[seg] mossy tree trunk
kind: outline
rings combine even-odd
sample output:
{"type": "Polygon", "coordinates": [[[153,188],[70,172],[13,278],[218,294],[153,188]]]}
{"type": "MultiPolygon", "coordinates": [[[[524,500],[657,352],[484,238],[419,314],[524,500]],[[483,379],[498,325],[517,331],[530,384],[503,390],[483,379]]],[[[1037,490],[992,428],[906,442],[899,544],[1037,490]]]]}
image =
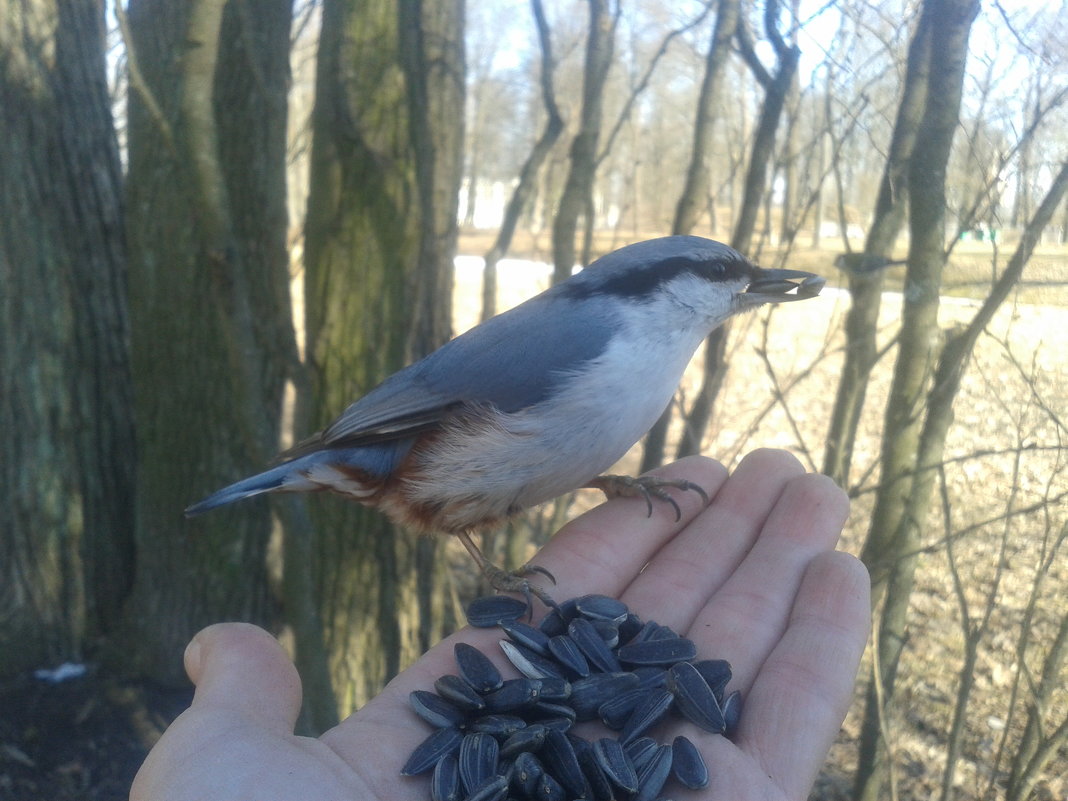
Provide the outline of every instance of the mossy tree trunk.
{"type": "Polygon", "coordinates": [[[0,261],[0,427],[6,441],[0,467],[0,642],[19,644],[0,650],[0,677],[38,666],[91,656],[96,639],[112,631],[131,584],[133,569],[134,442],[120,165],[106,82],[104,4],[96,1],[0,0],[0,261]]]}
{"type": "MultiPolygon", "coordinates": [[[[311,182],[306,229],[306,315],[308,358],[313,374],[312,420],[323,426],[357,398],[407,362],[441,344],[449,336],[457,203],[462,155],[463,63],[463,4],[458,1],[425,5],[417,0],[329,0],[324,3],[313,127],[311,182]]],[[[334,497],[312,499],[319,532],[316,574],[332,669],[343,713],[359,706],[452,623],[446,617],[441,583],[448,578],[434,542],[397,531],[382,515],[334,497]]]]}
{"type": "Polygon", "coordinates": [[[283,384],[297,364],[288,295],[285,198],[285,136],[290,0],[268,0],[255,6],[214,0],[134,0],[129,7],[130,53],[128,217],[135,379],[141,490],[137,507],[138,573],[120,652],[130,667],[164,680],[181,680],[183,647],[198,627],[227,618],[269,624],[277,620],[265,558],[272,522],[268,503],[260,499],[186,522],[181,509],[207,492],[261,468],[278,449],[283,384]]]}

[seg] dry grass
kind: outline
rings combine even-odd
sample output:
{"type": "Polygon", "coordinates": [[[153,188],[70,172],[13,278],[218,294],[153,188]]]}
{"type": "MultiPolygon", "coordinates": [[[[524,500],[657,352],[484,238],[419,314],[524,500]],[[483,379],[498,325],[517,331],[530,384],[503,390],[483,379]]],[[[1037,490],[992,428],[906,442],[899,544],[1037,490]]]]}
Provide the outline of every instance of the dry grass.
{"type": "MultiPolygon", "coordinates": [[[[1051,505],[1047,499],[1068,492],[1068,450],[1061,416],[1068,407],[1068,355],[1064,333],[1068,328],[1068,248],[1043,248],[1025,273],[1030,281],[999,314],[980,341],[962,387],[946,449],[945,492],[950,527],[947,531],[937,498],[925,536],[928,547],[918,569],[908,641],[898,678],[899,700],[890,726],[900,798],[937,797],[945,761],[945,746],[960,678],[963,636],[945,541],[950,535],[971,619],[980,619],[1000,564],[1003,570],[986,633],[982,636],[956,784],[956,799],[1001,798],[1001,782],[1023,727],[1028,682],[1010,715],[1010,691],[1021,669],[1034,681],[1057,625],[1068,613],[1068,559],[1062,551],[1043,572],[1052,542],[1065,524],[1065,505],[1051,505]],[[1026,631],[1028,646],[1022,666],[1016,654],[1029,603],[1036,611],[1026,631]],[[1003,756],[996,762],[1003,736],[1007,737],[1003,756]],[[1030,598],[1037,579],[1042,583],[1034,601],[1030,598]]],[[[712,436],[704,451],[730,464],[755,447],[770,446],[791,449],[811,470],[819,468],[841,360],[841,322],[849,300],[843,293],[828,291],[819,299],[751,316],[735,325],[728,378],[718,402],[712,436]],[[774,386],[769,370],[782,388],[798,375],[806,373],[780,404],[770,404],[774,386]],[[756,352],[761,346],[770,354],[766,364],[756,352]]],[[[858,554],[867,531],[879,455],[882,418],[895,352],[891,349],[873,377],[853,463],[853,511],[841,547],[858,554]]],[[[818,789],[821,798],[848,798],[864,681],[818,789]]],[[[976,287],[989,280],[989,244],[964,242],[947,272],[950,285],[976,287]]],[[[457,331],[476,320],[479,273],[460,270],[457,285],[457,331]]],[[[505,267],[501,279],[503,309],[545,286],[529,274],[505,267]]],[[[1048,798],[1068,797],[1068,755],[1062,751],[1047,768],[1039,793],[1048,798]]],[[[969,320],[975,303],[960,299],[943,303],[940,320],[944,330],[969,320]]],[[[887,295],[880,324],[884,342],[897,328],[901,298],[887,295]]],[[[831,252],[804,252],[790,263],[830,274],[831,252]]],[[[1068,695],[1063,678],[1047,719],[1058,723],[1068,715],[1068,695]]],[[[693,365],[681,392],[691,398],[699,378],[693,365]]],[[[462,252],[481,254],[483,242],[467,237],[462,252]]]]}

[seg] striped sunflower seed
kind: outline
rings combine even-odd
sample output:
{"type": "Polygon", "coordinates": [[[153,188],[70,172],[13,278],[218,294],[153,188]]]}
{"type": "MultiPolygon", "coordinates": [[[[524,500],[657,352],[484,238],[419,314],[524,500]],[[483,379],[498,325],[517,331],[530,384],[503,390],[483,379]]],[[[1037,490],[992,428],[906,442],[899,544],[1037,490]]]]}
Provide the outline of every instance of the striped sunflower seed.
{"type": "Polygon", "coordinates": [[[456,644],[454,648],[455,658],[461,675],[477,692],[484,693],[497,689],[503,684],[503,679],[499,671],[492,662],[483,653],[473,646],[462,642],[456,644]]]}
{"type": "Polygon", "coordinates": [[[530,611],[526,603],[517,599],[506,596],[487,596],[473,599],[466,609],[467,622],[474,627],[487,628],[497,626],[503,623],[517,621],[530,611]]]}
{"type": "Polygon", "coordinates": [[[709,777],[707,768],[703,758],[697,748],[687,737],[680,735],[675,738],[672,744],[672,773],[679,782],[689,789],[694,790],[703,788],[708,785],[709,777]]]}
{"type": "Polygon", "coordinates": [[[414,750],[401,770],[401,775],[412,776],[426,772],[434,768],[441,759],[458,751],[464,736],[457,728],[442,728],[435,731],[428,737],[414,750]]]}

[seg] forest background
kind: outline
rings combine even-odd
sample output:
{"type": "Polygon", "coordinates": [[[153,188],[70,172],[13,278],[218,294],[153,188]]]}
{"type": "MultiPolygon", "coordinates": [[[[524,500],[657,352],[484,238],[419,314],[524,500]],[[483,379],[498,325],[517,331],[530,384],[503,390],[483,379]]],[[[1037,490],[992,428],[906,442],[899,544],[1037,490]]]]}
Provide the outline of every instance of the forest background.
{"type": "MultiPolygon", "coordinates": [[[[143,752],[188,699],[180,653],[193,632],[219,619],[253,620],[278,634],[294,656],[306,688],[301,730],[319,732],[355,708],[462,619],[462,602],[481,591],[454,543],[396,533],[382,517],[333,498],[262,500],[188,522],[179,513],[192,499],[257,469],[400,366],[621,244],[675,232],[724,240],[765,265],[811,269],[831,279],[821,299],[748,317],[708,340],[668,413],[623,465],[631,473],[698,450],[731,464],[755,446],[785,447],[847,488],[854,505],[845,543],[873,573],[875,630],[849,719],[814,792],[815,798],[1058,798],[1068,793],[1068,596],[1066,447],[1068,291],[1068,8],[1064,3],[888,2],[545,0],[131,0],[127,8],[92,0],[0,0],[0,432],[0,798],[123,798],[143,752]]],[[[486,552],[518,565],[565,519],[595,500],[564,498],[485,538],[486,552]]]]}

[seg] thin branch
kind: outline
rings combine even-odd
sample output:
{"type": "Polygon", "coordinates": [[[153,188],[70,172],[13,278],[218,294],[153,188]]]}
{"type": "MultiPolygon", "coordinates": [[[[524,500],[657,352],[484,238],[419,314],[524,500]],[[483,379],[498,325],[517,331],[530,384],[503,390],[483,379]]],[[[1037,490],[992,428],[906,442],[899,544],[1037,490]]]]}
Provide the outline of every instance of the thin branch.
{"type": "Polygon", "coordinates": [[[604,146],[600,153],[596,158],[595,164],[599,166],[604,159],[608,156],[615,140],[623,126],[629,118],[634,104],[647,87],[659,61],[666,53],[672,41],[679,36],[700,24],[708,14],[712,6],[713,0],[706,0],[705,6],[699,15],[688,23],[677,29],[672,30],[664,39],[648,64],[645,72],[628,97],[610,132],[606,138],[604,146]]]}

